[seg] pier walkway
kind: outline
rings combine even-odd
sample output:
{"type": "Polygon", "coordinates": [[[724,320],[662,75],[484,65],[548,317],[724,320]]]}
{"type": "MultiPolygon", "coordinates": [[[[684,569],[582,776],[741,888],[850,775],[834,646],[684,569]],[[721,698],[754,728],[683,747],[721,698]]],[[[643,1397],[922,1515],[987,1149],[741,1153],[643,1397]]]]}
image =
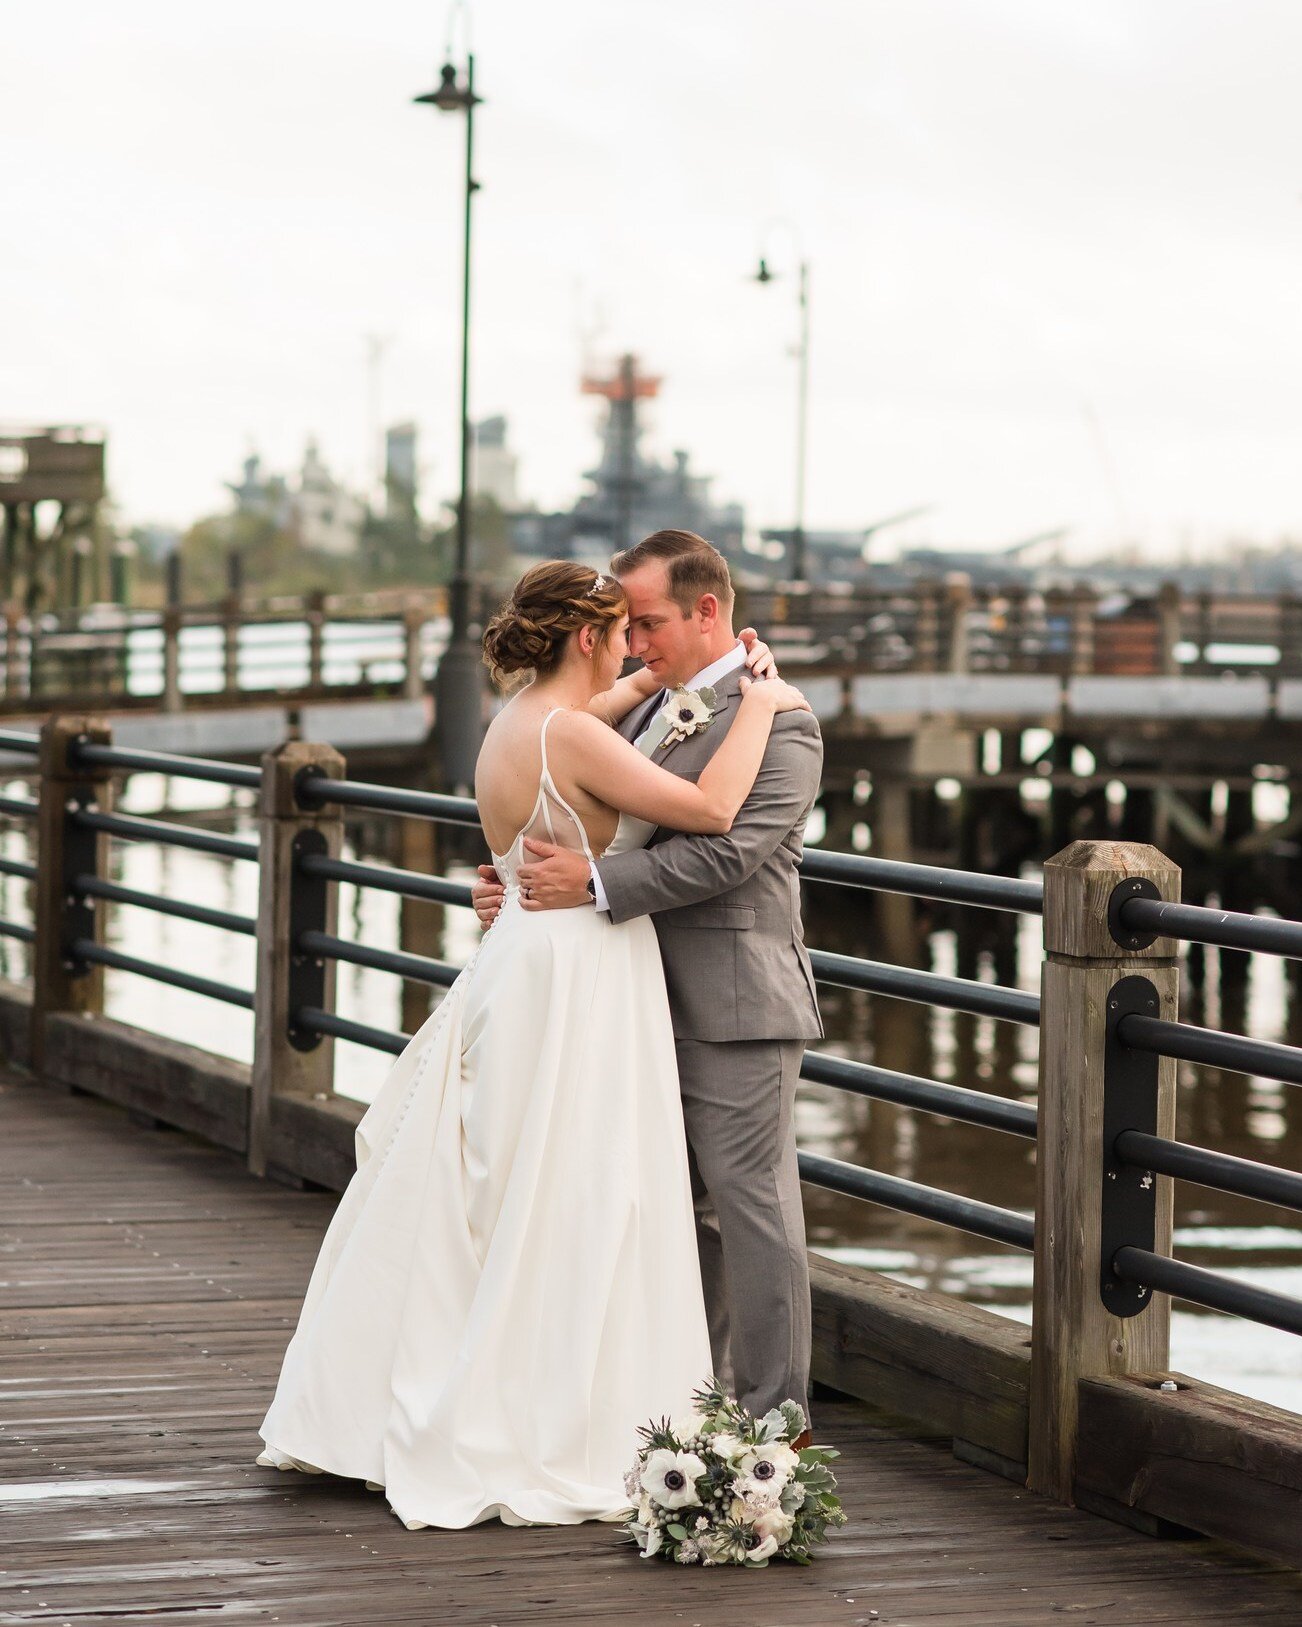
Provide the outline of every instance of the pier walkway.
{"type": "Polygon", "coordinates": [[[840,1479],[850,1521],[810,1569],[775,1566],[763,1572],[681,1570],[643,1562],[611,1527],[406,1532],[378,1496],[351,1482],[277,1474],[255,1466],[256,1433],[334,1197],[255,1179],[237,1156],[178,1131],[142,1129],[123,1108],[14,1075],[0,1076],[0,1509],[0,1623],[142,1623],[162,1620],[326,1624],[638,1623],[638,1627],[854,1627],[864,1623],[1007,1627],[1069,1620],[1085,1624],[1302,1622],[1302,1577],[1202,1539],[1160,1543],[954,1460],[948,1446],[852,1402],[823,1400],[816,1433],[841,1447],[840,1479]]]}

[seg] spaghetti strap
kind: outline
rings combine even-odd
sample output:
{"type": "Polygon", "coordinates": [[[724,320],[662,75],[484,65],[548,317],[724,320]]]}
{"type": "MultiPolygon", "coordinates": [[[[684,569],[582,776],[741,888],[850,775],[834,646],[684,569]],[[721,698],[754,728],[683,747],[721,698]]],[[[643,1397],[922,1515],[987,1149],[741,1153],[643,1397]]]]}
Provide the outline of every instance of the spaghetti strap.
{"type": "Polygon", "coordinates": [[[546,746],[546,735],[548,726],[552,718],[564,709],[557,707],[549,710],[542,723],[540,732],[541,776],[540,784],[549,784],[555,794],[555,783],[550,773],[548,762],[546,746]]]}

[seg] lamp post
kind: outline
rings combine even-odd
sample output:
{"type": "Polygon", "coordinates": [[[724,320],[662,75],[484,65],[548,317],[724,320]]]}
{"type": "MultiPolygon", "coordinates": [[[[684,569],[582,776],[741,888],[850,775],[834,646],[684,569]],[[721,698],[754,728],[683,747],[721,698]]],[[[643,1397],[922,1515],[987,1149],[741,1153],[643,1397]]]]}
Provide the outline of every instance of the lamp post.
{"type": "Polygon", "coordinates": [[[437,89],[414,98],[415,103],[434,106],[441,112],[464,112],[466,130],[460,394],[460,478],[457,504],[455,564],[449,592],[450,629],[448,643],[440,659],[435,678],[436,727],[443,784],[450,789],[467,789],[473,784],[474,768],[482,736],[483,670],[480,652],[471,635],[471,586],[469,566],[471,512],[469,482],[470,458],[469,369],[472,197],[480,187],[473,177],[473,111],[482,99],[474,94],[474,56],[467,52],[465,84],[459,82],[450,47],[437,89]]]}
{"type": "MultiPolygon", "coordinates": [[[[809,320],[809,262],[799,253],[799,242],[794,229],[787,226],[796,245],[797,263],[797,298],[799,318],[799,337],[797,349],[797,408],[794,512],[790,561],[792,579],[803,583],[807,577],[806,562],[805,502],[808,428],[808,382],[810,341],[809,320]]],[[[761,254],[754,280],[762,285],[778,280],[779,274],[771,270],[767,258],[761,254]]]]}

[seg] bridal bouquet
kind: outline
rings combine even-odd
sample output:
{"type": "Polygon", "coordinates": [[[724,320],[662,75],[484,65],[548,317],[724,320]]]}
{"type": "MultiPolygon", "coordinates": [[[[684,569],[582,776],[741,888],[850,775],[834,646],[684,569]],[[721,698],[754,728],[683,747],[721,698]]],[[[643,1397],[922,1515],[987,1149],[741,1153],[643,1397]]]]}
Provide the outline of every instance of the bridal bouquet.
{"type": "Polygon", "coordinates": [[[626,1492],[637,1503],[625,1527],[645,1558],[656,1556],[682,1564],[765,1566],[772,1557],[809,1564],[811,1547],[825,1540],[828,1527],[846,1523],[829,1464],[839,1453],[832,1448],[813,1446],[797,1452],[790,1445],[807,1427],[803,1409],[790,1399],[760,1419],[753,1418],[713,1380],[692,1395],[696,1410],[686,1418],[648,1425],[638,1432],[645,1441],[625,1479],[626,1492]]]}

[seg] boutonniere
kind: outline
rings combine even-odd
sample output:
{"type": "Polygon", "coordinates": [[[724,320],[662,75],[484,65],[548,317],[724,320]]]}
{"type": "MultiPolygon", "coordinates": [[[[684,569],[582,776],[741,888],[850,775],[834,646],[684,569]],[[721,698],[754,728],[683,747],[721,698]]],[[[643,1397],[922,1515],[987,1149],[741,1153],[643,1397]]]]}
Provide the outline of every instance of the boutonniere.
{"type": "Polygon", "coordinates": [[[680,687],[672,691],[664,709],[668,725],[659,745],[665,747],[676,744],[704,730],[711,722],[716,701],[715,691],[706,685],[694,692],[680,687]]]}

